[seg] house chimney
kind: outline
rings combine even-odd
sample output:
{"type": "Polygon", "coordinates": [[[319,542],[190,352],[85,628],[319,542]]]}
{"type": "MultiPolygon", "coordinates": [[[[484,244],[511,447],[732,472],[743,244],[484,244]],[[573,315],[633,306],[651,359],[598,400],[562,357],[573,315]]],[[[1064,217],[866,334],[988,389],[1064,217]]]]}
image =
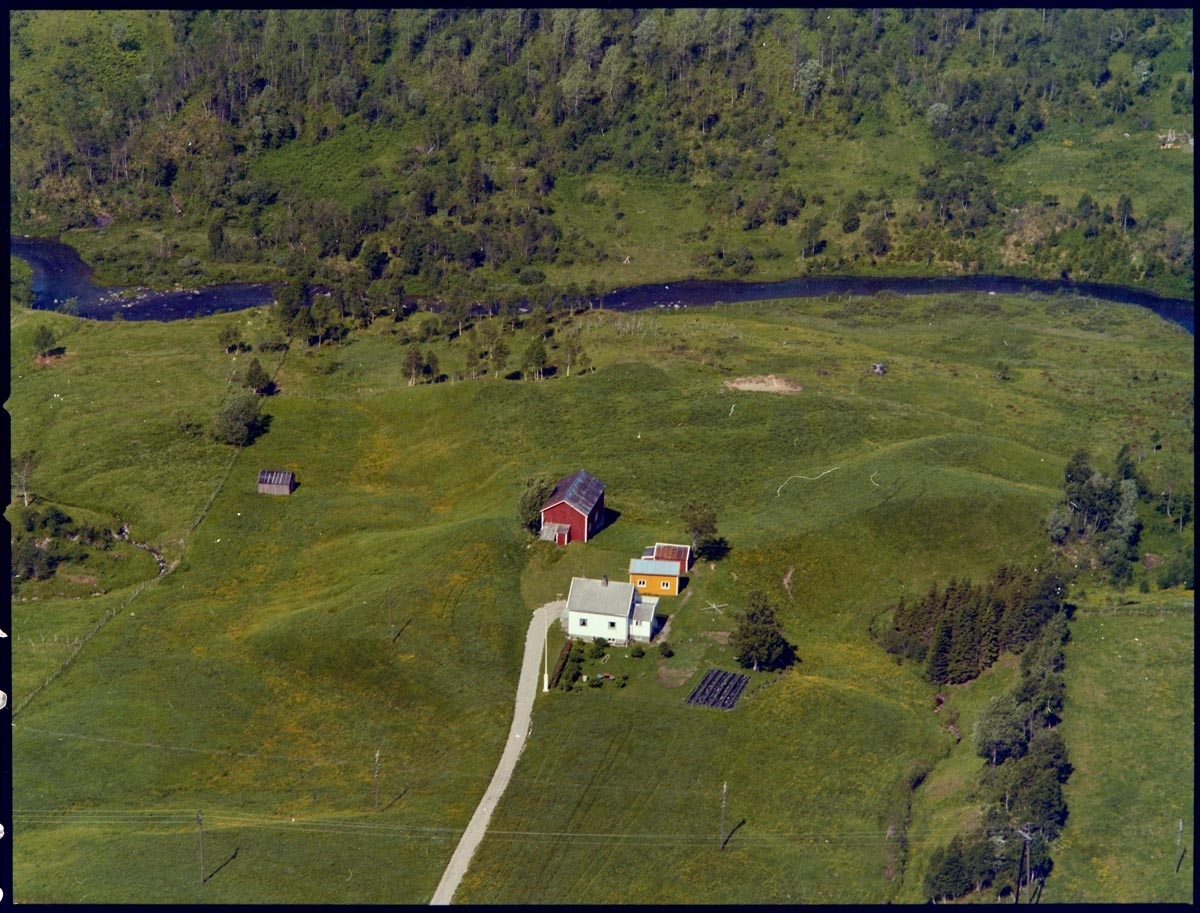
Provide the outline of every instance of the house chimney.
{"type": "Polygon", "coordinates": [[[607,575],[603,575],[602,578],[602,586],[605,587],[608,585],[608,580],[607,575]]]}

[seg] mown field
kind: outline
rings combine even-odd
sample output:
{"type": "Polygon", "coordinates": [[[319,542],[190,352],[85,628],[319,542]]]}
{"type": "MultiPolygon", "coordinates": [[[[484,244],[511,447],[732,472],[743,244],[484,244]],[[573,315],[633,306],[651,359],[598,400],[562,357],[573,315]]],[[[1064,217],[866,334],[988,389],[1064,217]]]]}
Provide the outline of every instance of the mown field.
{"type": "MultiPolygon", "coordinates": [[[[250,341],[269,331],[263,311],[166,324],[99,324],[11,309],[11,446],[40,454],[32,489],[47,502],[128,522],[132,539],[160,550],[170,572],[89,567],[103,596],[44,588],[13,605],[14,900],[24,903],[427,903],[501,753],[530,611],[565,592],[573,574],[621,576],[646,543],[682,540],[681,506],[692,499],[712,503],[730,554],[696,566],[683,596],[664,602],[674,657],[612,655],[605,669],[630,676],[626,686],[539,695],[527,748],[457,902],[916,902],[925,857],[971,818],[971,715],[1010,679],[1011,661],[949,696],[966,737],[957,745],[917,668],[898,665],[869,640],[869,623],[900,595],[1042,556],[1042,520],[1059,496],[1063,464],[1082,445],[1106,461],[1133,434],[1167,442],[1145,465],[1184,459],[1191,444],[1192,338],[1143,310],[1071,299],[878,297],[619,315],[591,311],[572,318],[596,371],[537,382],[492,378],[408,387],[395,328],[379,323],[344,346],[260,356],[279,382],[267,435],[238,452],[184,429],[209,422],[249,357],[225,355],[216,336],[233,319],[250,341]],[[733,713],[691,709],[683,700],[708,667],[735,668],[726,634],[751,588],[767,591],[802,661],[785,675],[758,675],[733,713]],[[582,468],[605,480],[616,522],[590,544],[557,550],[520,530],[515,506],[527,476],[582,468]],[[285,500],[255,494],[259,468],[294,469],[301,486],[285,500]],[[768,373],[795,380],[802,392],[788,395],[732,390],[724,381],[768,373]],[[29,344],[39,322],[53,326],[66,354],[37,365],[29,344]],[[907,786],[922,765],[933,771],[914,793],[907,786]]],[[[1082,692],[1064,730],[1077,764],[1056,900],[1107,898],[1105,880],[1082,864],[1079,839],[1102,815],[1103,772],[1085,760],[1110,748],[1083,714],[1108,714],[1082,692]]],[[[1176,698],[1191,664],[1178,644],[1141,635],[1149,662],[1178,671],[1145,682],[1176,698]]],[[[1192,757],[1191,729],[1166,725],[1141,732],[1143,757],[1192,757]]],[[[1129,803],[1106,825],[1124,834],[1174,826],[1175,809],[1129,803]]],[[[1082,633],[1068,658],[1086,688],[1106,662],[1082,633]]],[[[1151,899],[1190,899],[1190,855],[1151,899]]],[[[462,341],[434,343],[442,370],[453,378],[465,362],[462,341]]],[[[1128,856],[1119,877],[1135,882],[1154,861],[1128,856]]],[[[1129,675],[1129,707],[1156,695],[1129,675]]],[[[1163,791],[1178,785],[1179,764],[1161,770],[1163,791]]]]}

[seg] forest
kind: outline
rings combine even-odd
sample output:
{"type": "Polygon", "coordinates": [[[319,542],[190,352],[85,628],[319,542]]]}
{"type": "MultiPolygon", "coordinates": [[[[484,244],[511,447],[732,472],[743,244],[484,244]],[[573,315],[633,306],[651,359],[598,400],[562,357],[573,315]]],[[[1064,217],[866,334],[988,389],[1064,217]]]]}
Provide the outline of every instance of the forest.
{"type": "Polygon", "coordinates": [[[1192,15],[1190,9],[498,9],[478,10],[267,10],[17,11],[10,14],[10,230],[30,234],[108,230],[93,263],[109,281],[142,285],[196,284],[219,275],[301,278],[339,289],[356,312],[392,311],[405,300],[467,305],[533,302],[612,287],[615,264],[629,263],[639,194],[655,195],[674,234],[650,266],[655,278],[769,278],[820,273],[940,275],[973,272],[1112,283],[1188,298],[1195,287],[1193,223],[1190,142],[1193,112],[1192,15]],[[129,226],[155,226],[154,244],[132,242],[129,226]]]}

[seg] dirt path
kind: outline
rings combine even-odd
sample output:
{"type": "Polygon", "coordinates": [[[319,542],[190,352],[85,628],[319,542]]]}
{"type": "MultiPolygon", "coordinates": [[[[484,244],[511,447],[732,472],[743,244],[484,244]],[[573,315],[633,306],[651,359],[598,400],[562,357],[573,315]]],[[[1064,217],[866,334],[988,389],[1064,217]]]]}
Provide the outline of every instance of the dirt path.
{"type": "Polygon", "coordinates": [[[546,604],[534,612],[527,635],[524,655],[516,693],[514,714],[508,739],[492,779],[467,826],[431,900],[430,905],[449,905],[485,833],[492,814],[506,788],[529,735],[531,713],[535,697],[542,684],[545,642],[548,625],[558,622],[566,603],[559,601],[546,604]]]}

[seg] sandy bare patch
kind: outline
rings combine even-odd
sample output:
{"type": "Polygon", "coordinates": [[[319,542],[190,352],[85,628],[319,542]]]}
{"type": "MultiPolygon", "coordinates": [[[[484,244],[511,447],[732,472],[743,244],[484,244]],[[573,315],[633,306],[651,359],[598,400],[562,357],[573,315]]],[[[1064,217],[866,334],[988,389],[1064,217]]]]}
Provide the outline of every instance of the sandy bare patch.
{"type": "Polygon", "coordinates": [[[725,646],[729,644],[731,633],[724,631],[709,631],[703,633],[703,637],[725,646]]]}
{"type": "Polygon", "coordinates": [[[774,375],[746,377],[725,381],[723,385],[735,389],[753,391],[783,393],[799,393],[803,391],[803,387],[791,379],[774,375]]]}
{"type": "Polygon", "coordinates": [[[687,669],[669,668],[665,666],[661,666],[658,671],[658,679],[660,684],[666,687],[678,687],[684,684],[691,676],[695,669],[687,669]]]}

